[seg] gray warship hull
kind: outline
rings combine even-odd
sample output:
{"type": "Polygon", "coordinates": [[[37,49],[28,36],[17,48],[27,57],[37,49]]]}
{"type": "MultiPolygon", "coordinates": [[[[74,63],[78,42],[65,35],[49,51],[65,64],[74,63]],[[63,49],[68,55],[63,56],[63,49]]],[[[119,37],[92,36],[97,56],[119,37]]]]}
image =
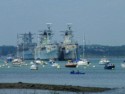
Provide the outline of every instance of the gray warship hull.
{"type": "Polygon", "coordinates": [[[19,57],[21,57],[25,60],[33,60],[34,58],[34,52],[30,50],[25,51],[19,52],[19,57]]]}
{"type": "Polygon", "coordinates": [[[78,45],[76,44],[69,44],[71,45],[66,45],[62,47],[60,47],[59,54],[59,60],[74,60],[78,58],[78,45]]]}
{"type": "Polygon", "coordinates": [[[55,48],[57,49],[51,50],[52,51],[45,49],[47,48],[43,48],[39,47],[41,48],[36,48],[35,51],[35,59],[48,60],[54,58],[54,59],[58,59],[58,47],[55,48]]]}

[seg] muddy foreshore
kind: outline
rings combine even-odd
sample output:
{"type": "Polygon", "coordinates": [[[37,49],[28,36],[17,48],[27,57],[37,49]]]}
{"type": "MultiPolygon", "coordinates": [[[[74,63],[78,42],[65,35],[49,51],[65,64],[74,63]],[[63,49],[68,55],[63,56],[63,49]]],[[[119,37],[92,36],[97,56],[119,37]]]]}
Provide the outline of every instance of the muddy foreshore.
{"type": "Polygon", "coordinates": [[[107,88],[93,87],[85,87],[79,86],[65,85],[56,85],[46,84],[42,84],[28,83],[19,82],[17,83],[0,83],[0,89],[34,89],[49,90],[60,91],[64,91],[79,92],[101,92],[109,90],[111,90],[111,88],[107,88]]]}

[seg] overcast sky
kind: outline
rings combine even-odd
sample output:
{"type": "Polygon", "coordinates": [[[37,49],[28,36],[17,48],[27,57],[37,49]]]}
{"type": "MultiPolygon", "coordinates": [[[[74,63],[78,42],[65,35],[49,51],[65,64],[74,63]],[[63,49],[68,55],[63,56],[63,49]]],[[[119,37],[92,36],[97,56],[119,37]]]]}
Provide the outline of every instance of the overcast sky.
{"type": "Polygon", "coordinates": [[[60,30],[61,31],[65,30],[67,28],[66,24],[68,23],[72,23],[72,29],[74,32],[74,39],[80,43],[81,44],[82,44],[83,34],[82,32],[86,33],[85,34],[87,44],[95,44],[119,46],[120,45],[125,45],[125,0],[0,0],[0,45],[16,45],[17,39],[17,33],[19,34],[26,33],[30,31],[37,34],[39,30],[47,29],[46,28],[46,23],[52,23],[52,29],[54,33],[53,40],[58,40],[58,42],[63,41],[60,30]]]}

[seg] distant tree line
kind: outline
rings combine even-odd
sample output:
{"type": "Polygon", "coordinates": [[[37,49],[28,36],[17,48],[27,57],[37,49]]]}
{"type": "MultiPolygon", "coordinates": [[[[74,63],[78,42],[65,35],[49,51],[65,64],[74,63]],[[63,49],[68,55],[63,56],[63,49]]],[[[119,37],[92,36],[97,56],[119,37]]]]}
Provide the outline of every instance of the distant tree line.
{"type": "MultiPolygon", "coordinates": [[[[125,45],[119,46],[110,46],[96,45],[88,45],[84,46],[80,45],[79,48],[79,54],[81,54],[82,56],[83,50],[86,57],[98,57],[107,56],[124,57],[125,55],[125,45]]],[[[0,56],[6,56],[10,54],[13,55],[15,55],[17,50],[16,46],[0,46],[0,56]]]]}
{"type": "Polygon", "coordinates": [[[88,57],[100,57],[104,56],[113,57],[124,57],[125,55],[125,45],[119,46],[110,46],[96,45],[88,45],[84,46],[80,45],[79,48],[80,54],[82,54],[84,50],[84,53],[87,58],[88,57]]]}
{"type": "Polygon", "coordinates": [[[8,54],[15,55],[16,54],[16,50],[17,51],[15,46],[0,46],[0,56],[5,56],[10,55],[8,54]]]}

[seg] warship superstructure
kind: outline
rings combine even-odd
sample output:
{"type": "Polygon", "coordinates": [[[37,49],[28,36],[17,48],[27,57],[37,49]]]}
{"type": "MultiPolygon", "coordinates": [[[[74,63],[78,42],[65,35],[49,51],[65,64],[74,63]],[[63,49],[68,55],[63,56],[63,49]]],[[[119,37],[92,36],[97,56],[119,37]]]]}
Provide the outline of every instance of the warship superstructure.
{"type": "Polygon", "coordinates": [[[47,30],[40,31],[40,33],[38,35],[38,41],[37,45],[35,49],[35,59],[48,60],[54,58],[54,59],[58,59],[58,51],[59,53],[58,48],[58,44],[55,42],[56,43],[52,42],[52,39],[53,33],[51,29],[51,25],[49,22],[47,25],[47,30]]]}
{"type": "Polygon", "coordinates": [[[17,36],[17,57],[23,58],[25,60],[30,60],[34,59],[34,49],[36,45],[35,41],[34,43],[33,41],[33,37],[34,33],[33,35],[30,31],[29,33],[19,34],[17,36]]]}
{"type": "Polygon", "coordinates": [[[64,31],[63,32],[64,41],[60,44],[59,51],[60,55],[59,53],[59,60],[65,60],[76,59],[78,56],[78,46],[77,42],[74,42],[73,39],[73,32],[71,28],[71,24],[67,24],[68,29],[64,31]]]}

